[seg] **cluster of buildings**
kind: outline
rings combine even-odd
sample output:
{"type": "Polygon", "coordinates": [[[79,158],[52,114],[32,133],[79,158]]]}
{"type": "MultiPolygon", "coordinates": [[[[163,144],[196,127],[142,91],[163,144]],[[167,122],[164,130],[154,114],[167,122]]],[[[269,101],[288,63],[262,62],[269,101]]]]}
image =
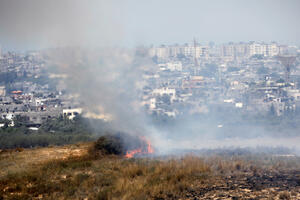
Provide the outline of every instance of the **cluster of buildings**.
{"type": "MultiPolygon", "coordinates": [[[[232,112],[268,114],[279,116],[289,112],[300,112],[300,50],[294,46],[281,45],[276,43],[259,43],[255,42],[243,43],[231,43],[220,45],[215,45],[211,43],[207,45],[201,45],[194,41],[194,44],[174,45],[148,48],[148,52],[153,61],[153,65],[144,70],[143,77],[145,84],[140,94],[140,101],[149,115],[161,115],[175,118],[179,115],[209,113],[228,113],[232,112]],[[279,56],[291,61],[288,69],[279,56]]],[[[22,116],[28,120],[27,127],[38,127],[46,120],[62,116],[72,119],[79,114],[83,113],[82,106],[77,97],[67,92],[64,83],[64,76],[53,75],[46,68],[46,62],[40,52],[33,52],[21,53],[10,52],[0,54],[0,127],[4,125],[4,120],[9,120],[12,127],[15,116],[22,116]]]]}
{"type": "Polygon", "coordinates": [[[149,52],[150,56],[155,57],[159,59],[164,59],[172,57],[176,57],[180,56],[200,58],[206,57],[207,58],[216,57],[220,57],[230,59],[244,58],[248,58],[255,55],[262,55],[265,57],[271,57],[275,56],[279,54],[283,54],[289,51],[289,52],[293,51],[293,53],[297,53],[297,47],[295,46],[280,45],[275,42],[269,43],[260,43],[256,42],[242,43],[244,42],[236,43],[231,43],[219,45],[215,45],[212,42],[208,45],[202,45],[194,41],[194,44],[174,45],[168,45],[170,46],[162,45],[159,47],[154,47],[150,48],[149,52]]]}
{"type": "Polygon", "coordinates": [[[46,68],[45,61],[39,52],[27,52],[26,54],[11,52],[9,52],[0,56],[0,127],[5,126],[5,122],[10,121],[9,126],[14,126],[14,118],[21,115],[26,124],[30,128],[37,128],[44,122],[51,118],[55,118],[62,115],[72,119],[83,111],[80,109],[75,109],[80,105],[72,95],[64,93],[66,89],[62,82],[61,77],[52,75],[46,68]]]}
{"type": "Polygon", "coordinates": [[[146,108],[149,113],[160,114],[175,117],[182,114],[193,114],[198,113],[221,112],[227,113],[234,112],[241,112],[247,114],[271,114],[279,116],[287,112],[298,112],[300,109],[300,68],[299,64],[300,52],[297,46],[280,45],[274,42],[270,43],[259,43],[255,42],[243,43],[231,43],[220,45],[215,45],[211,43],[208,45],[200,45],[194,41],[194,43],[190,44],[153,47],[149,49],[149,53],[156,64],[152,69],[146,72],[144,77],[148,83],[143,92],[142,103],[146,108]],[[288,69],[283,61],[279,58],[282,57],[292,60],[288,69]]]}

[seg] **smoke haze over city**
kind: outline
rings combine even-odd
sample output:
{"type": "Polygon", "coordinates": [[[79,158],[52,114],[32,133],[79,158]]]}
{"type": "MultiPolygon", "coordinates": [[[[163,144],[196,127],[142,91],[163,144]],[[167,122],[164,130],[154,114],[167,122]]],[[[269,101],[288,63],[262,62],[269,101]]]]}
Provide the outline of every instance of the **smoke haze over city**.
{"type": "MultiPolygon", "coordinates": [[[[65,90],[76,97],[87,116],[102,118],[112,122],[115,130],[147,135],[156,140],[155,145],[166,148],[211,147],[264,145],[263,139],[256,143],[253,138],[260,138],[277,136],[285,137],[281,130],[272,130],[271,125],[253,121],[255,116],[248,115],[248,111],[263,109],[259,114],[283,115],[283,110],[292,107],[296,110],[297,102],[286,97],[286,93],[296,95],[294,87],[282,91],[279,80],[288,82],[287,75],[276,56],[284,53],[291,52],[296,55],[300,32],[298,24],[300,2],[291,0],[287,1],[234,1],[175,1],[95,1],[66,0],[42,1],[31,0],[25,1],[5,0],[0,2],[0,35],[0,43],[4,52],[8,50],[24,51],[29,50],[45,50],[40,54],[45,60],[46,72],[65,76],[60,82],[65,90]],[[255,101],[262,101],[263,107],[255,101]],[[241,137],[250,141],[240,141],[241,137]]],[[[295,146],[294,139],[285,141],[285,146],[295,146]]],[[[269,140],[269,145],[277,146],[281,143],[269,140]]],[[[288,135],[296,136],[294,132],[287,129],[288,135]]],[[[297,84],[296,72],[292,84],[297,84]]]]}
{"type": "Polygon", "coordinates": [[[202,43],[214,42],[219,43],[247,41],[263,41],[267,42],[276,41],[282,43],[299,45],[300,30],[298,21],[300,4],[298,0],[265,0],[243,1],[234,0],[222,1],[215,0],[207,1],[188,0],[183,2],[179,0],[153,1],[144,1],[132,0],[120,1],[116,0],[108,1],[102,0],[98,1],[94,0],[83,1],[77,0],[57,0],[47,1],[29,0],[25,1],[9,0],[1,0],[0,5],[0,43],[3,49],[12,50],[26,50],[69,45],[70,46],[82,45],[89,46],[105,46],[109,45],[133,47],[137,45],[152,45],[169,44],[190,42],[194,36],[202,43]]]}
{"type": "MultiPolygon", "coordinates": [[[[300,32],[299,21],[300,15],[298,11],[300,3],[292,0],[284,1],[239,1],[233,0],[225,1],[137,1],[133,0],[123,1],[95,1],[66,0],[42,1],[30,0],[26,1],[4,0],[0,2],[0,37],[0,42],[3,52],[11,51],[41,50],[40,55],[46,67],[45,71],[52,76],[65,76],[60,82],[64,88],[57,91],[60,96],[63,91],[76,97],[78,101],[75,105],[84,109],[86,115],[111,121],[116,130],[147,135],[153,139],[159,148],[192,148],[264,145],[265,137],[270,139],[267,145],[277,146],[281,144],[278,140],[271,142],[274,135],[281,137],[289,136],[298,137],[294,130],[288,124],[285,135],[281,129],[273,129],[271,124],[255,120],[254,110],[258,109],[257,115],[263,116],[271,113],[278,116],[285,115],[283,110],[292,109],[298,113],[297,88],[298,80],[296,67],[300,32]],[[284,70],[284,64],[275,56],[292,53],[295,59],[291,64],[292,70],[284,70]],[[282,80],[288,83],[283,88],[282,80]],[[254,138],[260,138],[258,143],[254,138]]],[[[22,91],[26,89],[5,83],[6,92],[22,91]],[[7,90],[8,86],[14,89],[7,90]]],[[[5,66],[6,62],[10,63],[9,53],[3,60],[4,74],[9,70],[9,65],[5,66]]],[[[295,147],[297,139],[286,140],[284,146],[295,147]]],[[[41,76],[35,72],[35,77],[41,76]]],[[[27,89],[29,94],[32,89],[27,89]]]]}
{"type": "Polygon", "coordinates": [[[90,0],[0,0],[0,199],[81,199],[86,200],[99,199],[103,200],[116,199],[129,200],[136,199],[185,200],[216,199],[300,199],[300,0],[90,0]]]}

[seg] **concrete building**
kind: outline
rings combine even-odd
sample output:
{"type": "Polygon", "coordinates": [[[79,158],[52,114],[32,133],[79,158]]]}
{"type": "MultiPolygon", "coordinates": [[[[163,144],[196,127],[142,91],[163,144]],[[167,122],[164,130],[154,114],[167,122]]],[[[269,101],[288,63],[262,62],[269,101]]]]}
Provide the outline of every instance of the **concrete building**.
{"type": "Polygon", "coordinates": [[[268,44],[267,47],[267,52],[268,56],[272,57],[278,55],[279,53],[279,49],[277,44],[275,43],[270,43],[272,44],[268,44]]]}
{"type": "Polygon", "coordinates": [[[0,86],[0,96],[6,96],[6,93],[5,86],[0,86]]]}
{"type": "Polygon", "coordinates": [[[169,49],[166,47],[159,47],[155,49],[155,54],[158,58],[162,58],[164,59],[168,57],[169,57],[169,49]]]}
{"type": "Polygon", "coordinates": [[[279,51],[279,48],[276,43],[266,44],[255,43],[251,43],[249,46],[249,56],[258,55],[260,55],[272,57],[278,55],[279,51]]]}
{"type": "Polygon", "coordinates": [[[264,53],[266,50],[264,46],[258,43],[253,43],[249,45],[249,56],[258,55],[264,55],[264,53]]]}
{"type": "Polygon", "coordinates": [[[166,95],[170,96],[170,99],[172,103],[176,98],[176,90],[172,88],[165,87],[163,88],[158,88],[153,90],[152,94],[155,96],[159,95],[161,96],[166,95]]]}
{"type": "Polygon", "coordinates": [[[169,51],[169,55],[173,57],[177,57],[178,55],[183,54],[183,48],[181,46],[175,45],[176,46],[171,46],[169,51]]]}
{"type": "Polygon", "coordinates": [[[153,57],[153,56],[157,56],[158,58],[165,59],[169,57],[176,57],[181,54],[187,57],[197,57],[195,58],[205,57],[209,55],[209,47],[207,46],[203,46],[197,45],[196,47],[193,45],[185,44],[187,45],[179,46],[181,45],[167,46],[163,46],[149,49],[149,55],[153,57]]]}
{"type": "Polygon", "coordinates": [[[209,50],[207,46],[197,46],[187,45],[183,47],[183,54],[187,57],[194,57],[198,58],[207,56],[209,54],[209,50]]]}
{"type": "Polygon", "coordinates": [[[72,120],[73,119],[78,115],[82,113],[82,109],[80,108],[76,108],[72,109],[63,109],[63,116],[68,118],[72,120]]]}
{"type": "Polygon", "coordinates": [[[149,109],[152,110],[156,108],[156,98],[151,98],[149,101],[149,109]]]}
{"type": "Polygon", "coordinates": [[[224,57],[234,57],[235,55],[235,46],[232,44],[228,44],[230,45],[222,45],[221,52],[221,56],[224,57]]]}
{"type": "Polygon", "coordinates": [[[170,62],[166,63],[167,70],[168,69],[171,71],[182,71],[182,63],[180,61],[176,61],[174,62],[170,62]]]}

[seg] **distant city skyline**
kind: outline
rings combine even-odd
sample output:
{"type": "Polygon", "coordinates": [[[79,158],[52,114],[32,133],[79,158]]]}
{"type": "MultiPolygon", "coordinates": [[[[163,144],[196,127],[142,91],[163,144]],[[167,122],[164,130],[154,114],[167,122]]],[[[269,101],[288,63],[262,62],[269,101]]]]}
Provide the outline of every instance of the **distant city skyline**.
{"type": "Polygon", "coordinates": [[[150,45],[191,43],[194,37],[201,43],[207,43],[212,41],[218,44],[230,42],[247,42],[251,41],[268,42],[275,41],[282,44],[289,44],[300,45],[300,28],[298,19],[300,19],[300,1],[294,0],[253,0],[249,1],[231,0],[224,1],[216,0],[205,1],[197,0],[182,1],[178,0],[152,1],[129,0],[121,1],[117,0],[105,1],[56,0],[48,1],[28,0],[24,1],[10,0],[1,0],[0,5],[0,46],[5,50],[23,50],[62,46],[79,45],[96,46],[122,46],[131,47],[139,45],[150,45]]]}

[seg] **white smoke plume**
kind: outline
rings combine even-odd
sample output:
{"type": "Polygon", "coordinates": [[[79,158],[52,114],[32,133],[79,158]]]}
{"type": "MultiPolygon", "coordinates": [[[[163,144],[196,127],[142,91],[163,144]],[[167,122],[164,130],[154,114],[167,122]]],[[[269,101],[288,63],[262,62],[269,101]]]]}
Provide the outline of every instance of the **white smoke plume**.
{"type": "Polygon", "coordinates": [[[138,132],[145,131],[145,127],[146,119],[143,108],[139,100],[140,96],[140,92],[144,85],[142,78],[143,71],[152,65],[147,56],[132,50],[116,48],[95,49],[73,48],[61,48],[47,51],[47,55],[49,59],[49,66],[55,67],[59,73],[67,74],[66,82],[68,90],[73,93],[78,95],[79,100],[83,103],[84,109],[87,113],[92,113],[99,116],[104,115],[109,120],[111,120],[117,130],[138,134],[138,132]]]}

